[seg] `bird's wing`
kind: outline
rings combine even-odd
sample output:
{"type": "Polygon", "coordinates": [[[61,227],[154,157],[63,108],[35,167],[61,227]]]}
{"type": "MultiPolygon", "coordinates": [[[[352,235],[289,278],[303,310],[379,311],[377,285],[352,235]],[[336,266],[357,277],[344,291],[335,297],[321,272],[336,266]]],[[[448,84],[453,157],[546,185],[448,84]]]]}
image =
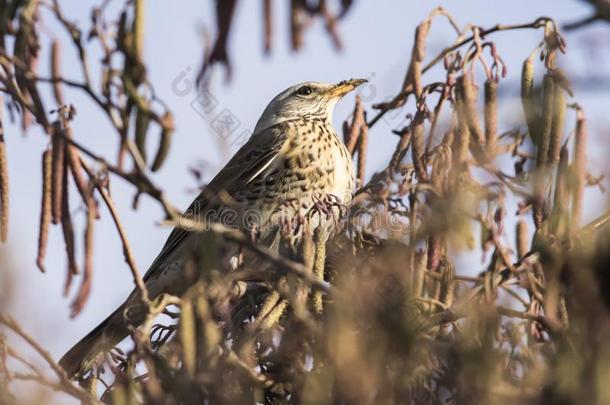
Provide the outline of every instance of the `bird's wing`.
{"type": "MultiPolygon", "coordinates": [[[[201,192],[185,212],[192,212],[196,209],[198,214],[203,217],[208,210],[210,203],[219,192],[226,192],[231,196],[264,172],[279,155],[287,138],[287,126],[284,122],[270,127],[258,133],[252,135],[249,139],[205,188],[201,192]]],[[[190,232],[180,227],[176,227],[172,231],[158,256],[154,260],[144,277],[145,282],[164,261],[180,244],[190,232]]]]}

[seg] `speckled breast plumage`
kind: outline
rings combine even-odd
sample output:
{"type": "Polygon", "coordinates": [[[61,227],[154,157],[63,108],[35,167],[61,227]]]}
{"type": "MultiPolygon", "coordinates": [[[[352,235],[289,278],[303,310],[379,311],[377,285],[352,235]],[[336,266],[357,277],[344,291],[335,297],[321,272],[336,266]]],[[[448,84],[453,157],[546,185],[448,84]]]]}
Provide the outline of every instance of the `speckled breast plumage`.
{"type": "Polygon", "coordinates": [[[286,124],[287,137],[275,160],[247,186],[238,191],[233,197],[240,206],[239,227],[245,230],[254,225],[259,233],[261,240],[267,240],[281,229],[291,225],[293,229],[291,244],[299,241],[303,227],[296,222],[306,223],[313,230],[322,223],[331,226],[339,217],[339,206],[349,204],[354,183],[352,161],[344,144],[340,141],[331,124],[322,118],[304,117],[286,124]],[[332,206],[324,215],[316,210],[323,210],[323,206],[327,207],[332,206]]]}

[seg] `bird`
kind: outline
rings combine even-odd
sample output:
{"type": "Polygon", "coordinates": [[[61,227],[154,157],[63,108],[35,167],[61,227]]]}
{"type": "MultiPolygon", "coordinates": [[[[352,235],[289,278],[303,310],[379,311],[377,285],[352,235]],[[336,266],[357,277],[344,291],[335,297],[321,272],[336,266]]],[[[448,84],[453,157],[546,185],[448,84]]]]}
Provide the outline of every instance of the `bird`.
{"type": "MultiPolygon", "coordinates": [[[[331,230],[337,220],[307,215],[320,201],[328,198],[344,206],[350,203],[355,182],[351,156],[332,125],[334,107],[340,99],[364,83],[366,79],[349,79],[333,84],[310,81],[291,86],[274,97],[265,108],[250,137],[213,179],[207,184],[185,212],[185,217],[208,221],[216,221],[248,233],[257,232],[257,242],[280,254],[294,252],[303,238],[303,231],[291,232],[288,237],[281,226],[295,217],[308,218],[309,229],[324,226],[331,230]]],[[[91,368],[96,358],[114,347],[130,333],[130,328],[142,324],[147,314],[135,289],[124,303],[75,345],[59,360],[59,364],[72,379],[84,376],[91,368]]],[[[150,300],[164,293],[181,296],[193,282],[192,277],[187,277],[184,263],[186,254],[195,250],[198,239],[197,233],[185,226],[177,226],[170,235],[143,278],[150,300]]]]}

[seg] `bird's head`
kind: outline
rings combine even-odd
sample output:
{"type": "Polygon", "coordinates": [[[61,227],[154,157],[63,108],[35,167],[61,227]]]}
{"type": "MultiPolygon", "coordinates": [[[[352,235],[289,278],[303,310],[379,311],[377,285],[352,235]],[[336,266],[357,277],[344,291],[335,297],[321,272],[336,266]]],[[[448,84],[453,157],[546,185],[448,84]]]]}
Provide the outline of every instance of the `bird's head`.
{"type": "Polygon", "coordinates": [[[328,119],[329,123],[332,119],[332,114],[337,101],[360,85],[368,80],[362,79],[349,79],[335,84],[331,84],[316,82],[305,82],[292,86],[278,94],[267,106],[257,124],[255,129],[255,133],[278,123],[307,116],[314,118],[328,119]]]}

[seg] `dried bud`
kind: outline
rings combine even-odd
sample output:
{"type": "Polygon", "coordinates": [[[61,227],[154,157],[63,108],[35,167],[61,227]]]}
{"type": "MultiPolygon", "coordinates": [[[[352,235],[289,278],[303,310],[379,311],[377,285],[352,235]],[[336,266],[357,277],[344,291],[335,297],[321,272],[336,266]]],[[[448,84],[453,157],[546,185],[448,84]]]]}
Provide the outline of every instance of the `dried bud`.
{"type": "Polygon", "coordinates": [[[544,34],[544,41],[546,49],[546,53],[545,64],[547,68],[554,68],[556,61],[556,56],[558,49],[561,53],[565,53],[566,43],[557,30],[555,23],[551,20],[548,20],[545,25],[544,34]]]}

